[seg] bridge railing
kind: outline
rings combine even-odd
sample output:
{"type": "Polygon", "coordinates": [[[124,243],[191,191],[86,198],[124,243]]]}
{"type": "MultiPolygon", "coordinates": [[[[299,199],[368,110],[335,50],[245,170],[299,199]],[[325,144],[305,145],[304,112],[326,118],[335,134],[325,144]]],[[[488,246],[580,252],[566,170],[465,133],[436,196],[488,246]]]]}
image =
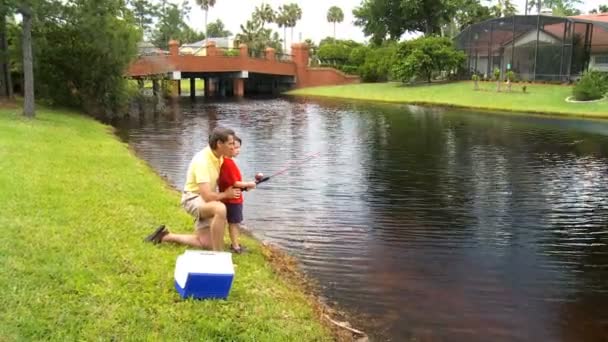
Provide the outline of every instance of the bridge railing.
{"type": "Polygon", "coordinates": [[[275,57],[276,61],[283,62],[292,62],[293,60],[293,55],[290,54],[278,53],[274,55],[276,56],[275,57]]]}
{"type": "Polygon", "coordinates": [[[250,58],[264,59],[266,58],[265,53],[265,51],[257,49],[248,49],[248,54],[250,58]]]}
{"type": "Polygon", "coordinates": [[[240,56],[240,49],[230,48],[218,47],[220,48],[216,48],[217,54],[217,55],[221,56],[232,57],[236,57],[240,56]]]}

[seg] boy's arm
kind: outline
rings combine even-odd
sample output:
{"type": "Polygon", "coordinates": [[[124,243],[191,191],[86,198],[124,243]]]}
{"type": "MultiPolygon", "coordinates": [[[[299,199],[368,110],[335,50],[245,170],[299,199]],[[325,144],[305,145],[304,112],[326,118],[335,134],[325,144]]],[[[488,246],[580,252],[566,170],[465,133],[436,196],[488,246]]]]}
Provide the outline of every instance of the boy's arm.
{"type": "Polygon", "coordinates": [[[253,189],[256,187],[256,183],[254,182],[248,182],[240,181],[236,181],[233,185],[234,188],[240,188],[253,189]]]}

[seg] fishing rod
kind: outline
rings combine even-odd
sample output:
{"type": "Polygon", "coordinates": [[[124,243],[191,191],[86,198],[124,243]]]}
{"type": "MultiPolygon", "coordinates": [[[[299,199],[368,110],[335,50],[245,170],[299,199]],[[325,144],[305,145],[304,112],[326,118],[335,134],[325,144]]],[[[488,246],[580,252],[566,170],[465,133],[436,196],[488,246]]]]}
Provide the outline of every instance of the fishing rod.
{"type": "MultiPolygon", "coordinates": [[[[306,155],[302,160],[293,160],[288,163],[281,169],[277,171],[269,176],[265,176],[260,172],[255,175],[255,181],[256,185],[265,182],[290,170],[294,168],[298,167],[312,159],[320,155],[321,151],[313,153],[306,155]]],[[[241,190],[247,191],[245,188],[241,190]]]]}
{"type": "Polygon", "coordinates": [[[268,181],[272,178],[282,174],[298,166],[300,166],[306,162],[320,155],[320,151],[306,156],[301,160],[295,160],[289,163],[283,168],[269,176],[265,176],[261,173],[257,173],[255,176],[255,180],[256,184],[268,181]]]}

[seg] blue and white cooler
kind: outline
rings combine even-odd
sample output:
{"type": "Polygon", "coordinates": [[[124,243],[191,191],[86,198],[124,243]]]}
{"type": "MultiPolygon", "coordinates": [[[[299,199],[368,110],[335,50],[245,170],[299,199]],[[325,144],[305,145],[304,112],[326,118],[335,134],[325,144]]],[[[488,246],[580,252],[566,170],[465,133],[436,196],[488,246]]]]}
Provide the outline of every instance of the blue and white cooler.
{"type": "Polygon", "coordinates": [[[182,298],[210,299],[214,298],[219,299],[227,299],[234,277],[234,267],[232,261],[232,254],[225,252],[215,252],[207,251],[187,250],[177,258],[174,278],[176,289],[182,298]]]}

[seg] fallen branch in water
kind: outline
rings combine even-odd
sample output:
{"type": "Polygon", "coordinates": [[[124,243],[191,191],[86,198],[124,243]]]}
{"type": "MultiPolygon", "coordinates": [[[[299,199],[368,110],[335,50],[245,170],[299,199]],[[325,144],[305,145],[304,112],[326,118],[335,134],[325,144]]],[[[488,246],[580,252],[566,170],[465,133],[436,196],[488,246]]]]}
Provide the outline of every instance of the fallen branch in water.
{"type": "Polygon", "coordinates": [[[348,326],[344,323],[335,321],[326,314],[324,314],[324,317],[332,323],[340,327],[348,330],[356,334],[365,336],[367,335],[363,332],[359,330],[352,328],[348,326]]]}

